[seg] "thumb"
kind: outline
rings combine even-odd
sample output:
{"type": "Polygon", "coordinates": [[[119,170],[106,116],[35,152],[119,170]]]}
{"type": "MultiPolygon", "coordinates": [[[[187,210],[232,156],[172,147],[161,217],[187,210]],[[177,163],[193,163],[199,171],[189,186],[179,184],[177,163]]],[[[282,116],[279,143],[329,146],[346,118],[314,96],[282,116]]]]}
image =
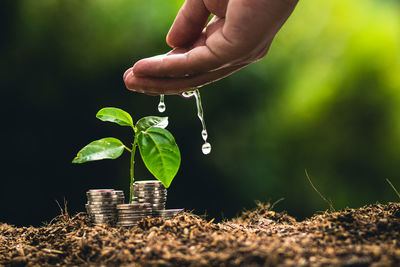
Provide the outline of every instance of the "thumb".
{"type": "Polygon", "coordinates": [[[175,19],[173,24],[168,32],[166,40],[167,44],[173,48],[178,47],[184,47],[192,45],[200,36],[204,28],[210,13],[204,4],[203,0],[186,0],[185,2],[179,11],[175,19]]]}

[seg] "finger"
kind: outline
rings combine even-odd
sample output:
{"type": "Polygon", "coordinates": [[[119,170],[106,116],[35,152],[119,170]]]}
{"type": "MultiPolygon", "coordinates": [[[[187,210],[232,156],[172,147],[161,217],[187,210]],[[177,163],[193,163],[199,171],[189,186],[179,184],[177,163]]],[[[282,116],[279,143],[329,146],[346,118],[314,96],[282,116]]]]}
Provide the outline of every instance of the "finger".
{"type": "Polygon", "coordinates": [[[152,95],[167,94],[179,94],[185,91],[192,90],[199,87],[221,79],[246,66],[247,65],[242,64],[237,66],[229,67],[211,72],[205,73],[198,75],[190,77],[178,78],[158,78],[142,77],[138,77],[129,69],[126,73],[124,80],[126,87],[130,90],[143,93],[152,95]]]}
{"type": "Polygon", "coordinates": [[[182,47],[189,46],[200,36],[210,14],[210,13],[205,6],[202,0],[186,0],[181,8],[178,13],[173,24],[168,32],[166,40],[168,45],[172,47],[182,47]]]}
{"type": "Polygon", "coordinates": [[[135,63],[133,70],[136,76],[170,77],[182,77],[194,74],[207,72],[219,68],[222,64],[221,60],[206,46],[202,45],[194,48],[184,53],[173,53],[166,55],[162,55],[149,58],[143,59],[135,63]]]}
{"type": "Polygon", "coordinates": [[[248,45],[257,45],[261,36],[268,36],[272,39],[277,32],[292,12],[296,5],[297,0],[249,0],[245,1],[237,0],[231,0],[228,5],[226,17],[226,22],[223,28],[223,35],[228,39],[239,44],[248,45]]]}

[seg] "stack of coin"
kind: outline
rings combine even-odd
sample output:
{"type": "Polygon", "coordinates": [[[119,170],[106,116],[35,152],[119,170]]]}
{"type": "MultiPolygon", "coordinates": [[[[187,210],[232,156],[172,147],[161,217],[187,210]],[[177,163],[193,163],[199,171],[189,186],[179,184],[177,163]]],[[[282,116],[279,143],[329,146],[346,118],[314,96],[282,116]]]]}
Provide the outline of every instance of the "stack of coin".
{"type": "Polygon", "coordinates": [[[87,194],[88,202],[85,206],[90,219],[92,223],[96,225],[105,224],[114,224],[116,220],[116,205],[119,204],[124,203],[124,196],[123,191],[120,191],[112,189],[93,189],[95,190],[90,190],[85,194],[87,194]]]}
{"type": "Polygon", "coordinates": [[[149,180],[145,181],[138,181],[133,184],[133,203],[150,203],[153,212],[165,209],[165,205],[167,197],[167,190],[161,182],[157,180],[149,180]]]}
{"type": "Polygon", "coordinates": [[[117,216],[118,218],[116,226],[132,226],[136,225],[138,221],[142,219],[142,218],[151,217],[152,213],[151,204],[149,203],[133,203],[129,204],[121,204],[117,205],[117,211],[118,215],[117,216]]]}
{"type": "Polygon", "coordinates": [[[159,210],[154,212],[153,215],[155,217],[159,217],[165,219],[171,219],[173,218],[184,211],[184,209],[166,209],[164,210],[159,210]]]}

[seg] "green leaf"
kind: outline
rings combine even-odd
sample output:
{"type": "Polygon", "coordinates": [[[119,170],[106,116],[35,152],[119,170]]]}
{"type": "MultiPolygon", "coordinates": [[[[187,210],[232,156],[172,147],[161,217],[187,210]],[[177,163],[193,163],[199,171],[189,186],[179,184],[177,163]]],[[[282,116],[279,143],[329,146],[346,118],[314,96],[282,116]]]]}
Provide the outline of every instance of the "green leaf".
{"type": "Polygon", "coordinates": [[[138,145],[142,159],[148,169],[157,179],[161,181],[166,188],[169,187],[179,168],[181,160],[180,152],[174,138],[170,132],[161,128],[153,127],[138,133],[138,145]]]}
{"type": "Polygon", "coordinates": [[[139,134],[141,131],[145,131],[151,127],[166,128],[168,124],[168,117],[161,117],[153,116],[149,116],[141,119],[136,123],[136,129],[139,134]]]}
{"type": "Polygon", "coordinates": [[[119,140],[115,138],[109,137],[110,138],[105,138],[98,140],[92,142],[80,150],[77,155],[73,160],[72,163],[84,163],[84,162],[100,160],[105,159],[114,159],[119,157],[123,152],[125,147],[123,143],[119,140]]]}
{"type": "Polygon", "coordinates": [[[107,121],[116,123],[122,126],[129,126],[133,127],[133,122],[132,118],[130,114],[119,108],[108,107],[100,110],[96,115],[97,118],[103,121],[107,121]]]}

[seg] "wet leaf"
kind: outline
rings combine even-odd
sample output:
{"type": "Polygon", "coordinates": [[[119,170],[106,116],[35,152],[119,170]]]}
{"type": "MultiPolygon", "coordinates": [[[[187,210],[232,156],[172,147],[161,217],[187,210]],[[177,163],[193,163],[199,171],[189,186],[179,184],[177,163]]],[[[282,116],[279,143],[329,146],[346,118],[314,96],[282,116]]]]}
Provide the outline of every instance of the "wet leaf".
{"type": "Polygon", "coordinates": [[[153,116],[149,116],[141,119],[136,123],[136,129],[138,133],[142,131],[146,131],[148,129],[152,127],[165,128],[168,126],[168,117],[161,117],[153,116]]]}
{"type": "Polygon", "coordinates": [[[84,163],[84,162],[100,160],[105,159],[114,159],[119,157],[123,152],[125,147],[123,143],[119,140],[115,138],[109,137],[110,138],[105,138],[98,140],[92,142],[80,150],[77,155],[73,160],[72,163],[84,163]]]}
{"type": "Polygon", "coordinates": [[[170,132],[164,129],[155,127],[151,127],[146,130],[139,133],[138,138],[138,145],[143,161],[150,172],[168,188],[169,187],[179,168],[181,160],[180,152],[174,138],[170,132]]]}
{"type": "Polygon", "coordinates": [[[128,113],[123,110],[118,108],[108,107],[109,108],[104,108],[99,111],[96,115],[97,118],[103,121],[113,122],[118,124],[122,126],[129,126],[133,127],[133,122],[132,118],[129,113],[128,113]]]}

